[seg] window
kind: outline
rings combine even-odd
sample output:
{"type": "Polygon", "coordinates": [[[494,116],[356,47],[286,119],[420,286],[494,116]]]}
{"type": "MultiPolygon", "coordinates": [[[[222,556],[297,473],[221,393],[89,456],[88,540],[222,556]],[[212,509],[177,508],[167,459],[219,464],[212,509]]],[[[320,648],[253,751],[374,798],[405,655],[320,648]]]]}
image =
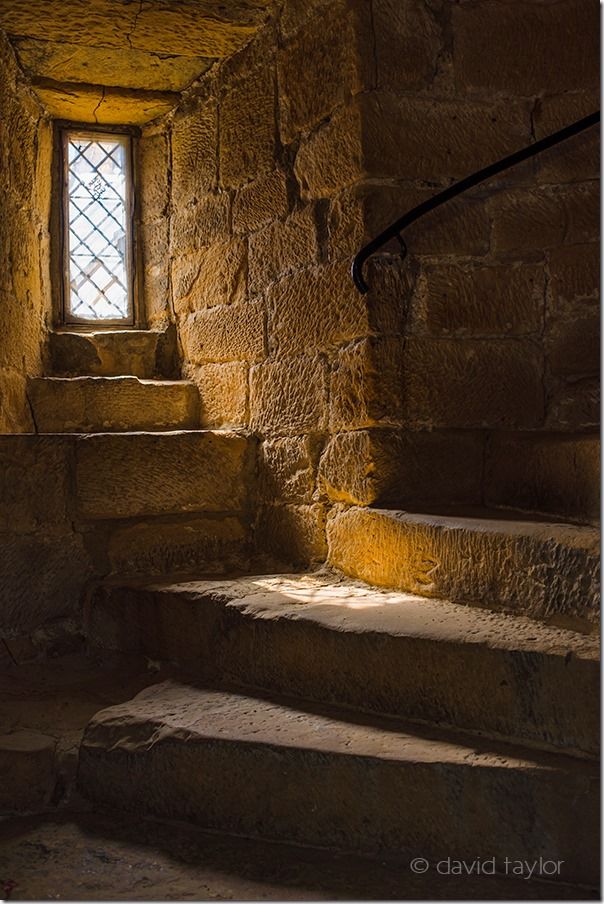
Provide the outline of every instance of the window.
{"type": "Polygon", "coordinates": [[[124,134],[66,129],[62,134],[63,205],[63,319],[66,324],[129,325],[134,323],[132,188],[131,138],[124,134]]]}

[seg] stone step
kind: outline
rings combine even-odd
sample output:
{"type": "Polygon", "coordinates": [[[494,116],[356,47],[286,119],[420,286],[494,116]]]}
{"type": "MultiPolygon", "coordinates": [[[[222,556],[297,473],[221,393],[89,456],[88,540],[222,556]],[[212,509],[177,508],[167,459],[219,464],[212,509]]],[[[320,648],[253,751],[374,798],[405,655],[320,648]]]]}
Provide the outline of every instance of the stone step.
{"type": "Polygon", "coordinates": [[[52,374],[59,376],[110,376],[131,375],[149,379],[157,376],[174,377],[174,371],[170,347],[171,339],[169,333],[149,330],[118,330],[102,329],[104,330],[79,332],[72,330],[50,332],[49,349],[52,374]]]}
{"type": "Polygon", "coordinates": [[[156,433],[149,432],[109,433],[78,436],[75,445],[75,501],[78,517],[88,520],[109,519],[133,519],[150,516],[174,515],[191,512],[216,513],[237,513],[247,509],[249,473],[253,465],[253,442],[245,435],[232,431],[191,430],[156,433]]]}
{"type": "Polygon", "coordinates": [[[600,516],[600,469],[601,447],[599,434],[543,433],[535,430],[522,433],[508,433],[496,431],[490,436],[486,444],[484,466],[484,497],[486,505],[499,506],[541,514],[550,519],[570,520],[598,524],[600,516]]]}
{"type": "Polygon", "coordinates": [[[557,519],[597,524],[600,511],[600,434],[558,433],[534,430],[521,432],[472,430],[416,430],[380,427],[337,433],[329,440],[321,457],[318,474],[321,491],[333,502],[417,511],[429,511],[446,500],[449,505],[504,507],[557,519]]]}
{"type": "Polygon", "coordinates": [[[51,377],[32,378],[28,382],[28,394],[37,431],[41,433],[55,433],[68,432],[77,433],[144,430],[165,430],[191,428],[199,425],[199,393],[195,384],[185,381],[165,381],[140,379],[133,376],[106,377],[86,376],[69,378],[51,377]]]}
{"type": "Polygon", "coordinates": [[[85,628],[91,647],[148,655],[150,659],[170,660],[201,680],[220,680],[392,716],[444,725],[594,755],[599,746],[599,665],[597,637],[548,627],[522,617],[505,615],[403,593],[381,591],[319,575],[262,575],[227,581],[162,582],[144,586],[100,584],[89,599],[85,628]]]}
{"type": "Polygon", "coordinates": [[[598,771],[595,765],[567,758],[486,743],[469,745],[458,737],[314,706],[220,690],[201,689],[170,680],[143,691],[130,702],[99,711],[87,727],[80,750],[78,786],[86,798],[106,808],[183,820],[228,833],[402,857],[480,859],[562,861],[553,877],[590,883],[597,879],[599,852],[598,771]]]}
{"type": "Polygon", "coordinates": [[[516,518],[503,512],[476,511],[459,514],[422,514],[391,510],[353,507],[336,513],[328,520],[327,529],[330,563],[346,574],[374,585],[516,613],[562,626],[590,630],[598,619],[600,530],[591,527],[516,518]]]}

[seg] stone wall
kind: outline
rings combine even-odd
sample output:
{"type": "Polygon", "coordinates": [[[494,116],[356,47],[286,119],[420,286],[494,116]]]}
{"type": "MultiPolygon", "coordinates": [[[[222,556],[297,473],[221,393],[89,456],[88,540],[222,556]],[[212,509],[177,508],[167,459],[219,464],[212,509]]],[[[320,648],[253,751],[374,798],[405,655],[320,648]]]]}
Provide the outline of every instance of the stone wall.
{"type": "Polygon", "coordinates": [[[86,590],[101,578],[127,574],[134,580],[165,574],[188,576],[225,573],[250,568],[248,490],[255,451],[246,438],[232,433],[183,432],[163,434],[31,435],[0,435],[0,639],[19,639],[35,632],[65,634],[65,624],[77,631],[86,590]]]}
{"type": "MultiPolygon", "coordinates": [[[[410,252],[403,266],[411,284],[398,299],[400,320],[393,333],[381,332],[351,364],[378,405],[377,416],[367,417],[358,404],[345,428],[364,432],[334,436],[321,463],[324,486],[332,501],[436,507],[456,503],[503,506],[585,520],[599,517],[599,266],[599,134],[594,128],[452,202],[411,227],[404,236],[410,252]],[[384,419],[378,407],[391,385],[400,388],[384,419]]],[[[461,177],[599,108],[599,6],[593,2],[524,3],[489,0],[455,3],[377,0],[373,4],[375,89],[360,94],[319,130],[304,157],[306,190],[329,197],[330,254],[349,256],[401,214],[461,177]],[[350,122],[360,123],[353,147],[341,138],[350,122]],[[328,171],[320,162],[338,160],[328,171]]]]}
{"type": "Polygon", "coordinates": [[[371,293],[360,297],[348,277],[351,259],[362,243],[407,209],[446,185],[597,107],[597,7],[596,3],[436,2],[404,0],[287,0],[278,16],[241,52],[212,70],[188,92],[175,114],[145,133],[141,142],[150,321],[176,323],[186,374],[199,384],[205,425],[248,427],[260,436],[258,540],[293,562],[325,558],[325,521],[334,503],[423,505],[493,503],[586,518],[597,510],[594,480],[597,454],[592,437],[572,438],[571,432],[593,430],[596,356],[597,166],[595,135],[584,136],[456,202],[410,230],[408,260],[386,254],[371,265],[371,293]],[[520,487],[505,465],[517,445],[528,450],[520,487]]]}
{"type": "Polygon", "coordinates": [[[0,212],[0,432],[20,432],[33,430],[33,425],[26,397],[26,375],[38,375],[42,369],[42,349],[50,320],[49,241],[50,181],[52,144],[51,126],[17,68],[12,50],[4,35],[0,32],[0,170],[3,175],[2,208],[0,212]]]}

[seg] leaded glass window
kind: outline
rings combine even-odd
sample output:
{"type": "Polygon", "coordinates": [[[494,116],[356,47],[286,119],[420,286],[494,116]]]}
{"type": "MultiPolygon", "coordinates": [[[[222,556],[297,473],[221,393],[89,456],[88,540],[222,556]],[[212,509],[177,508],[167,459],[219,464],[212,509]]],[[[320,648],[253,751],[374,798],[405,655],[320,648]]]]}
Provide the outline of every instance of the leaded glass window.
{"type": "Polygon", "coordinates": [[[130,138],[126,135],[68,131],[64,133],[64,181],[65,187],[64,210],[64,313],[66,322],[103,324],[132,323],[134,319],[131,254],[131,189],[130,138]]]}

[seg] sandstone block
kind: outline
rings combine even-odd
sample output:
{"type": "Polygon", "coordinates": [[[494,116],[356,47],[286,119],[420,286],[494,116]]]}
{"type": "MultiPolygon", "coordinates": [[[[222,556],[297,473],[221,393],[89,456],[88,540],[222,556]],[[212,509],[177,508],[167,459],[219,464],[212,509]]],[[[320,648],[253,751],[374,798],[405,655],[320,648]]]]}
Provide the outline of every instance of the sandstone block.
{"type": "Polygon", "coordinates": [[[222,60],[217,79],[217,89],[221,95],[238,89],[241,84],[267,67],[274,69],[275,55],[277,36],[273,22],[269,20],[264,25],[255,35],[254,40],[250,41],[237,53],[222,60]]]}
{"type": "Polygon", "coordinates": [[[585,521],[597,520],[600,508],[599,488],[600,484],[600,443],[598,435],[579,435],[518,433],[510,434],[494,433],[487,444],[485,483],[486,503],[585,521]]]}
{"type": "Polygon", "coordinates": [[[109,125],[144,125],[170,112],[179,101],[178,92],[160,91],[141,91],[130,88],[113,88],[95,85],[78,84],[76,91],[71,83],[56,82],[50,79],[41,79],[36,86],[36,94],[46,111],[52,118],[65,119],[73,122],[109,125]]]}
{"type": "Polygon", "coordinates": [[[549,324],[545,338],[545,345],[548,366],[552,374],[568,377],[588,376],[597,375],[600,369],[600,310],[594,305],[578,310],[573,319],[562,319],[549,324]]]}
{"type": "Polygon", "coordinates": [[[128,5],[115,8],[111,0],[92,0],[87,20],[58,15],[43,2],[38,4],[33,11],[11,0],[3,6],[3,27],[12,32],[42,39],[88,45],[145,50],[159,54],[193,56],[199,55],[216,58],[232,54],[247,42],[264,19],[265,2],[251,4],[237,0],[229,4],[228,11],[206,3],[189,7],[169,0],[159,7],[153,6],[139,10],[128,5]]]}
{"type": "Polygon", "coordinates": [[[541,250],[562,244],[566,227],[564,209],[556,195],[552,193],[517,191],[512,193],[504,193],[493,196],[489,206],[492,216],[492,229],[493,251],[498,252],[514,252],[523,253],[529,250],[541,250]]]}
{"type": "Polygon", "coordinates": [[[142,259],[143,267],[147,269],[154,267],[167,269],[167,262],[169,254],[169,222],[167,217],[156,220],[141,223],[139,233],[142,251],[142,259]]]}
{"type": "Polygon", "coordinates": [[[250,368],[250,425],[252,429],[261,433],[296,434],[321,430],[326,426],[328,403],[325,363],[318,357],[302,357],[267,363],[250,368]]]}
{"type": "Polygon", "coordinates": [[[262,305],[258,303],[245,303],[236,305],[220,305],[188,315],[181,328],[181,339],[185,355],[189,362],[198,363],[242,361],[257,362],[265,357],[265,317],[262,305]]]}
{"type": "Polygon", "coordinates": [[[0,771],[3,776],[2,789],[0,793],[0,811],[4,814],[42,810],[49,804],[56,780],[55,769],[55,754],[56,740],[51,736],[22,729],[0,735],[0,771]]]}
{"type": "Polygon", "coordinates": [[[265,64],[250,72],[247,78],[237,84],[236,90],[226,90],[220,101],[219,169],[221,185],[227,188],[238,188],[263,173],[267,173],[274,169],[276,136],[274,75],[270,67],[265,64]]]}
{"type": "Polygon", "coordinates": [[[171,137],[172,163],[172,189],[173,203],[176,208],[183,207],[196,198],[200,198],[214,188],[217,179],[216,164],[216,147],[218,139],[217,110],[215,100],[211,98],[205,101],[198,99],[194,110],[175,118],[172,126],[171,137]]]}
{"type": "Polygon", "coordinates": [[[304,197],[328,197],[364,178],[394,178],[400,180],[445,180],[466,175],[527,143],[530,136],[529,107],[523,102],[495,102],[487,106],[477,103],[402,97],[384,92],[357,95],[348,106],[335,112],[331,119],[302,144],[296,159],[295,170],[304,197]],[[481,142],[468,142],[467,134],[480,134],[481,142]]]}
{"type": "Polygon", "coordinates": [[[160,430],[193,427],[199,424],[199,396],[194,384],[181,381],[140,380],[135,377],[79,377],[67,378],[45,377],[28,380],[28,393],[38,431],[42,433],[56,433],[67,432],[78,433],[129,430],[160,430]]]}
{"type": "Polygon", "coordinates": [[[236,192],[233,202],[233,229],[235,233],[249,233],[261,228],[274,220],[284,217],[288,211],[288,199],[286,177],[282,170],[274,170],[273,172],[260,176],[248,185],[243,186],[236,192]]]}
{"type": "MultiPolygon", "coordinates": [[[[172,3],[162,6],[145,8],[137,14],[133,10],[134,21],[131,28],[124,27],[125,33],[132,33],[132,44],[135,49],[144,49],[169,54],[189,56],[201,55],[210,58],[228,57],[238,51],[249,41],[263,21],[266,7],[265,2],[252,4],[236,2],[221,8],[206,5],[190,7],[172,3]]],[[[119,43],[123,45],[124,37],[120,28],[119,43]]],[[[126,15],[131,11],[125,10],[126,15]]]]}
{"type": "Polygon", "coordinates": [[[243,508],[246,498],[245,478],[247,441],[243,436],[227,432],[191,431],[157,434],[103,434],[80,437],[76,444],[76,486],[79,511],[84,518],[117,518],[186,512],[217,511],[237,511],[243,508]],[[107,495],[107,486],[112,486],[112,495],[107,495]]]}
{"type": "Polygon", "coordinates": [[[545,294],[545,274],[542,266],[505,267],[454,265],[426,265],[421,270],[412,309],[411,328],[414,333],[441,336],[467,335],[474,336],[514,335],[519,336],[541,333],[543,327],[543,313],[545,294]]]}
{"type": "Polygon", "coordinates": [[[294,172],[300,186],[302,197],[312,199],[328,197],[351,185],[365,175],[364,157],[362,143],[362,117],[358,102],[354,102],[335,111],[328,121],[313,133],[309,138],[302,141],[295,159],[294,172]]]}
{"type": "Polygon", "coordinates": [[[156,373],[156,361],[158,344],[162,334],[158,332],[138,330],[108,330],[95,332],[79,333],[71,331],[53,332],[49,334],[49,348],[53,373],[59,376],[118,376],[127,374],[143,378],[152,378],[156,373]]]}
{"type": "Polygon", "coordinates": [[[0,497],[2,501],[0,512],[0,530],[15,533],[30,533],[51,524],[58,525],[67,521],[70,515],[70,473],[72,466],[73,441],[67,437],[43,437],[32,435],[1,435],[0,440],[0,497]]]}
{"type": "MultiPolygon", "coordinates": [[[[331,204],[328,224],[329,228],[330,255],[335,256],[356,254],[359,249],[401,216],[433,195],[433,191],[390,185],[364,184],[343,191],[331,204]]],[[[446,204],[432,215],[428,214],[405,230],[405,240],[411,254],[454,254],[482,256],[488,252],[490,226],[487,207],[483,200],[465,195],[446,204]]],[[[392,243],[393,253],[398,250],[398,244],[392,243]]]]}
{"type": "MultiPolygon", "coordinates": [[[[559,183],[583,181],[587,178],[598,178],[600,173],[599,156],[599,137],[598,128],[594,127],[568,141],[561,144],[540,155],[537,159],[537,180],[543,183],[559,183]]],[[[538,100],[534,114],[535,138],[540,139],[597,110],[600,104],[599,93],[596,89],[591,91],[569,92],[543,97],[538,100]]]]}
{"type": "Polygon", "coordinates": [[[302,437],[287,437],[266,441],[260,446],[259,463],[259,485],[262,498],[269,501],[283,501],[293,503],[310,503],[315,489],[316,463],[318,451],[316,440],[309,436],[302,437]]]}
{"type": "Polygon", "coordinates": [[[208,427],[243,426],[248,422],[248,397],[249,365],[239,362],[210,364],[200,366],[185,365],[184,371],[187,377],[197,384],[200,396],[200,418],[202,426],[208,427]]]}
{"type": "Polygon", "coordinates": [[[308,206],[291,214],[289,218],[283,222],[275,222],[249,237],[249,283],[251,293],[262,293],[273,282],[281,276],[289,272],[312,266],[317,263],[319,252],[314,207],[308,206]]]}
{"type": "Polygon", "coordinates": [[[20,64],[30,77],[52,78],[64,82],[112,85],[158,91],[182,91],[207,70],[213,61],[200,56],[164,56],[140,50],[62,42],[24,38],[13,39],[20,64]]]}
{"type": "Polygon", "coordinates": [[[211,306],[237,303],[244,300],[246,291],[247,267],[247,251],[245,243],[239,239],[226,242],[219,242],[186,255],[175,257],[172,263],[173,302],[176,313],[181,315],[211,306]]]}
{"type": "Polygon", "coordinates": [[[35,533],[19,536],[10,531],[1,535],[0,540],[2,551],[0,558],[0,630],[9,634],[22,633],[60,616],[72,615],[78,611],[84,586],[92,576],[92,567],[89,555],[81,535],[60,527],[52,529],[45,525],[35,533]]]}
{"type": "Polygon", "coordinates": [[[325,507],[319,503],[310,505],[266,505],[262,507],[255,528],[255,543],[259,550],[272,556],[280,563],[295,565],[305,565],[324,562],[327,554],[325,531],[325,507]]]}
{"type": "Polygon", "coordinates": [[[442,431],[415,432],[384,429],[369,429],[336,434],[328,443],[321,457],[319,471],[319,488],[330,501],[358,505],[394,503],[401,505],[420,505],[441,504],[446,500],[448,504],[479,504],[482,500],[482,464],[484,441],[480,434],[467,431],[442,431]]]}
{"type": "Polygon", "coordinates": [[[334,431],[383,424],[397,423],[402,418],[401,396],[404,362],[404,342],[399,339],[385,339],[369,338],[352,344],[339,351],[331,373],[330,388],[330,429],[334,431]]]}
{"type": "Polygon", "coordinates": [[[169,164],[169,147],[167,135],[162,133],[146,135],[144,131],[138,143],[140,181],[139,186],[141,218],[143,222],[150,222],[166,216],[169,200],[169,186],[168,182],[169,164]]]}
{"type": "Polygon", "coordinates": [[[343,261],[306,270],[285,277],[270,287],[266,297],[269,315],[269,338],[271,350],[280,355],[299,355],[301,350],[314,351],[329,351],[345,342],[368,334],[368,319],[366,302],[354,286],[349,275],[349,261],[343,261]]]}
{"type": "Polygon", "coordinates": [[[363,270],[370,291],[364,296],[367,306],[368,317],[371,333],[391,338],[398,338],[407,331],[409,309],[419,270],[417,262],[407,259],[403,260],[397,255],[380,255],[369,260],[363,270]]]}
{"type": "Polygon", "coordinates": [[[556,381],[554,385],[548,388],[548,395],[546,425],[548,430],[575,430],[599,428],[600,423],[600,379],[587,378],[568,381],[556,381]]]}
{"type": "Polygon", "coordinates": [[[245,568],[248,556],[248,532],[240,519],[233,517],[218,518],[193,518],[171,522],[163,522],[158,520],[121,527],[112,532],[108,544],[108,556],[112,573],[132,575],[140,574],[151,575],[156,574],[165,575],[209,573],[218,574],[245,568]]]}
{"type": "Polygon", "coordinates": [[[279,89],[281,137],[284,144],[291,142],[301,133],[309,131],[351,96],[369,85],[372,75],[366,49],[371,27],[368,10],[362,4],[353,4],[344,0],[330,4],[316,15],[308,17],[292,39],[280,48],[277,56],[279,89]],[[312,72],[312,78],[300,78],[300,72],[312,72]]]}
{"type": "Polygon", "coordinates": [[[359,96],[363,141],[363,168],[369,175],[404,179],[442,180],[464,176],[516,150],[528,142],[530,135],[529,108],[524,102],[497,101],[487,106],[476,103],[401,97],[383,91],[359,96]],[[468,141],[468,135],[480,135],[480,141],[468,141]]]}
{"type": "Polygon", "coordinates": [[[229,221],[230,199],[226,192],[212,195],[207,195],[199,199],[192,199],[183,206],[176,209],[170,219],[170,244],[173,254],[178,255],[193,251],[212,243],[229,237],[229,221]]]}
{"type": "Polygon", "coordinates": [[[406,341],[404,353],[402,402],[406,423],[423,427],[492,427],[527,428],[540,426],[544,413],[543,358],[539,346],[527,340],[428,340],[414,338],[406,341]]]}
{"type": "Polygon", "coordinates": [[[495,195],[489,205],[493,223],[492,230],[493,251],[498,252],[514,252],[539,251],[565,244],[578,244],[597,240],[599,218],[599,197],[597,184],[586,182],[555,189],[544,189],[532,192],[518,191],[495,195]]]}
{"type": "MultiPolygon", "coordinates": [[[[169,269],[167,263],[143,269],[143,304],[146,315],[147,326],[154,331],[164,331],[172,324],[172,313],[170,309],[170,300],[171,292],[169,280],[169,269]]],[[[173,372],[165,375],[173,376],[173,372]]]]}
{"type": "Polygon", "coordinates": [[[22,374],[24,370],[33,375],[41,370],[40,352],[45,339],[46,293],[48,288],[46,280],[42,278],[47,263],[48,239],[44,226],[36,224],[37,214],[31,209],[29,200],[15,199],[0,222],[0,242],[4,250],[6,263],[0,279],[4,300],[0,308],[0,330],[5,339],[2,349],[1,365],[8,370],[13,368],[22,374]]]}
{"type": "Polygon", "coordinates": [[[351,576],[375,584],[419,594],[525,614],[534,618],[568,626],[589,626],[597,620],[597,600],[599,588],[599,533],[593,528],[528,521],[499,520],[496,516],[470,518],[439,515],[424,515],[364,508],[353,508],[329,518],[327,526],[330,563],[351,576]]]}
{"type": "MultiPolygon", "coordinates": [[[[28,202],[31,198],[35,183],[36,152],[35,145],[38,129],[39,109],[36,109],[35,101],[22,90],[18,80],[11,80],[14,87],[9,97],[3,96],[4,121],[6,125],[5,144],[7,148],[14,144],[14,136],[18,135],[20,154],[15,157],[14,165],[8,173],[8,187],[15,197],[28,202]]],[[[9,66],[15,66],[13,57],[9,66]]],[[[3,65],[3,71],[7,72],[8,67],[3,65]]]]}
{"type": "Polygon", "coordinates": [[[554,4],[531,3],[527,4],[501,3],[496,0],[483,0],[479,3],[458,5],[453,8],[454,58],[456,83],[459,91],[482,89],[506,92],[515,96],[528,96],[543,93],[593,87],[598,84],[599,70],[598,13],[595,5],[577,0],[567,0],[554,4]]]}
{"type": "Polygon", "coordinates": [[[26,390],[26,377],[21,373],[11,368],[0,367],[0,433],[12,434],[22,432],[34,432],[35,428],[27,401],[26,390]]]}
{"type": "Polygon", "coordinates": [[[548,305],[548,315],[553,317],[564,316],[572,316],[599,299],[599,245],[594,244],[578,245],[556,248],[550,255],[551,294],[548,305]]]}
{"type": "Polygon", "coordinates": [[[372,7],[372,20],[375,33],[375,54],[377,66],[378,88],[390,88],[397,92],[427,87],[433,80],[437,64],[437,57],[442,47],[443,37],[440,26],[428,5],[415,3],[411,0],[377,0],[372,7]]]}
{"type": "Polygon", "coordinates": [[[280,22],[280,30],[281,34],[285,39],[289,38],[299,29],[307,23],[309,16],[316,13],[318,14],[329,6],[331,0],[285,0],[282,10],[280,22]]]}
{"type": "Polygon", "coordinates": [[[19,339],[22,344],[15,349],[7,348],[4,355],[12,353],[14,362],[22,366],[22,357],[24,352],[32,363],[38,358],[40,341],[43,336],[42,325],[45,300],[41,293],[46,289],[43,275],[38,268],[47,266],[45,229],[41,227],[35,232],[36,242],[32,244],[35,226],[31,225],[37,216],[30,207],[29,199],[25,199],[12,215],[10,222],[10,237],[5,247],[10,256],[11,265],[9,271],[15,302],[14,309],[7,312],[9,317],[16,318],[9,326],[11,334],[16,336],[20,333],[19,339]]]}

